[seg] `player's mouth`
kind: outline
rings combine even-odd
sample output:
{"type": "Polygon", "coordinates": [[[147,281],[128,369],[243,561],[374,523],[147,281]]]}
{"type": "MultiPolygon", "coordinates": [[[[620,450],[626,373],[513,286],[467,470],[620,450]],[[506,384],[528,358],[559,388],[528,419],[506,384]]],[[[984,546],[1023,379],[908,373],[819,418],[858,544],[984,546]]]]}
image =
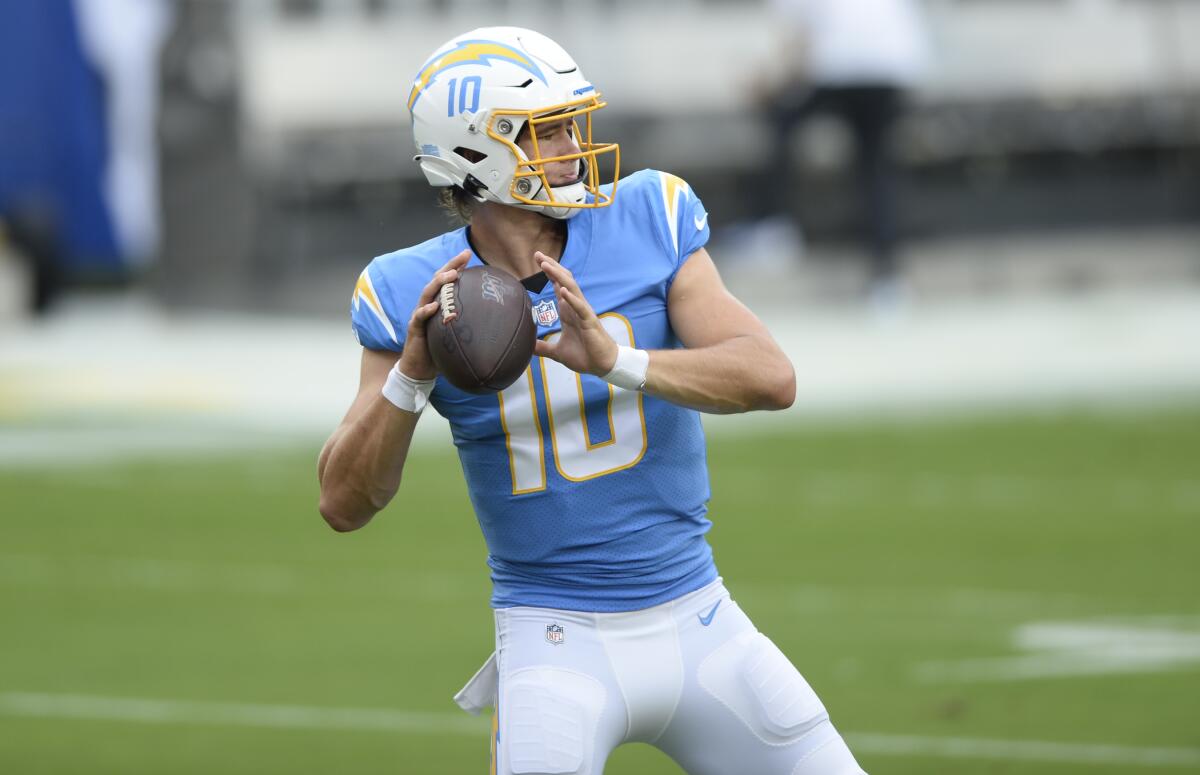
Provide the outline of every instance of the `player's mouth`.
{"type": "Polygon", "coordinates": [[[551,186],[555,188],[563,187],[573,185],[581,181],[584,177],[582,165],[577,165],[573,175],[552,181],[551,186]]]}

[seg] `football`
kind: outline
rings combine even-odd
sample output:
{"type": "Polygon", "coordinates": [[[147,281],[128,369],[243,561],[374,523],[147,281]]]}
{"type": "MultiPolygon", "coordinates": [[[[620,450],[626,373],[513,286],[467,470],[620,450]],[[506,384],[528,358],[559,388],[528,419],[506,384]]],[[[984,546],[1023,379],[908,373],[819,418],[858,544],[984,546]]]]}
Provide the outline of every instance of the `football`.
{"type": "Polygon", "coordinates": [[[426,328],[429,353],[440,373],[454,386],[471,393],[500,392],[510,385],[526,370],[533,353],[537,329],[533,320],[530,300],[524,286],[509,273],[489,265],[462,270],[457,281],[443,285],[439,294],[440,310],[427,321],[426,328]]]}

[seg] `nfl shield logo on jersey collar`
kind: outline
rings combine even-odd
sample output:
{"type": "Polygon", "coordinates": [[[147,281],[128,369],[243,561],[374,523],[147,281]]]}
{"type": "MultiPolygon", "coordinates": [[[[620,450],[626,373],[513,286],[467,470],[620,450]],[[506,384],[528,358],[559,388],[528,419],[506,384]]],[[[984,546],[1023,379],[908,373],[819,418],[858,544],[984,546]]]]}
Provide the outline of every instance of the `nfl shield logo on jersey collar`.
{"type": "Polygon", "coordinates": [[[546,640],[553,645],[561,645],[565,641],[564,629],[561,625],[551,624],[546,626],[546,640]]]}
{"type": "Polygon", "coordinates": [[[534,319],[538,325],[545,327],[552,326],[558,321],[559,317],[554,299],[545,299],[534,304],[532,309],[534,319]]]}

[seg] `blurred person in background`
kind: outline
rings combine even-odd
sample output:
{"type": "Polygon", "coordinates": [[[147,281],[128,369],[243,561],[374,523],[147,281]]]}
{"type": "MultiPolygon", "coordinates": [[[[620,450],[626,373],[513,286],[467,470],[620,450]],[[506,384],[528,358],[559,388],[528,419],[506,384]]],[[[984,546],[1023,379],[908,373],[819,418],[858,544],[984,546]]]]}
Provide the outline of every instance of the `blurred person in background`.
{"type": "Polygon", "coordinates": [[[845,123],[853,139],[860,229],[870,256],[870,293],[872,302],[889,306],[902,299],[898,262],[897,174],[893,156],[894,130],[902,111],[906,92],[916,85],[928,67],[929,54],[923,18],[916,0],[770,0],[775,32],[783,36],[783,52],[762,92],[773,141],[763,174],[761,217],[794,216],[780,209],[790,207],[799,165],[792,157],[792,137],[798,125],[816,114],[830,114],[845,123]]]}
{"type": "Polygon", "coordinates": [[[156,251],[158,218],[155,117],[158,51],[166,35],[171,14],[169,0],[29,0],[0,3],[0,219],[11,243],[31,264],[34,289],[31,297],[34,312],[46,311],[67,277],[106,278],[127,276],[129,268],[147,262],[156,251]]]}

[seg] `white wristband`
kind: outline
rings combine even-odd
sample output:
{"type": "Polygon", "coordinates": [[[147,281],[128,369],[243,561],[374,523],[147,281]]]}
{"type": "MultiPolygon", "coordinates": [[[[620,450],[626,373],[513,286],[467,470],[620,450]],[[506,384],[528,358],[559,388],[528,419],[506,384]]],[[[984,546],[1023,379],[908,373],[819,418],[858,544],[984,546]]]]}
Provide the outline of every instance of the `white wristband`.
{"type": "Polygon", "coordinates": [[[415,380],[404,374],[397,363],[390,372],[381,392],[386,399],[401,410],[419,414],[428,403],[428,396],[432,392],[436,379],[422,380],[415,380]]]}
{"type": "Polygon", "coordinates": [[[646,382],[650,356],[648,351],[620,345],[613,368],[601,378],[612,385],[634,391],[643,391],[646,382]]]}

